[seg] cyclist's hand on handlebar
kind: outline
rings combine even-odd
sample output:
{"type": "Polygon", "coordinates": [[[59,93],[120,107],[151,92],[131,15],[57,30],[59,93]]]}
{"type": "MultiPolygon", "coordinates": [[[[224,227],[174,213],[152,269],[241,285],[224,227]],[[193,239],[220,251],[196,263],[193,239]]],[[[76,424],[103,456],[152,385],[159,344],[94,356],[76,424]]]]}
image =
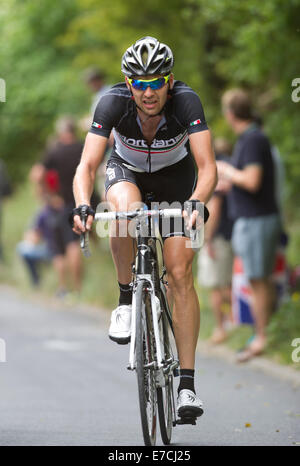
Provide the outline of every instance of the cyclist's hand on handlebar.
{"type": "Polygon", "coordinates": [[[70,219],[72,226],[73,231],[77,234],[81,234],[87,231],[90,231],[92,227],[93,219],[94,221],[95,212],[90,206],[86,205],[81,205],[72,210],[71,216],[70,214],[70,219]]]}
{"type": "Polygon", "coordinates": [[[88,216],[87,223],[86,221],[86,226],[85,228],[78,214],[74,218],[73,231],[77,234],[81,234],[87,231],[89,231],[91,230],[91,226],[93,222],[93,216],[88,216]]]}
{"type": "Polygon", "coordinates": [[[196,199],[190,199],[184,203],[183,217],[185,218],[187,230],[195,229],[197,228],[201,228],[207,220],[209,216],[209,212],[207,208],[203,203],[196,199]]]}
{"type": "Polygon", "coordinates": [[[199,213],[197,210],[193,210],[192,214],[190,216],[186,210],[183,211],[183,216],[186,222],[186,226],[187,230],[191,230],[192,228],[196,228],[197,216],[198,218],[199,213]]]}

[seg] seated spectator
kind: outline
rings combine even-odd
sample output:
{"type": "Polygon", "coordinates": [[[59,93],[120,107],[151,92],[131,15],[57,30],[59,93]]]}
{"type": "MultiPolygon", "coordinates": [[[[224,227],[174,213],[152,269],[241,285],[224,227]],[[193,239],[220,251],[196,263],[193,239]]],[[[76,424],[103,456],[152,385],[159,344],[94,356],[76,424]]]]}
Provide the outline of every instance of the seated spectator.
{"type": "Polygon", "coordinates": [[[28,231],[25,233],[24,238],[17,246],[17,251],[24,261],[28,268],[32,284],[37,287],[41,282],[40,267],[41,263],[52,261],[58,277],[58,283],[59,289],[65,288],[65,276],[60,271],[61,269],[59,259],[56,258],[61,254],[60,242],[56,232],[59,227],[60,215],[61,210],[64,205],[63,199],[58,195],[58,181],[57,174],[51,170],[45,173],[44,181],[40,188],[40,193],[44,199],[45,205],[36,216],[28,231]]]}
{"type": "Polygon", "coordinates": [[[49,262],[52,258],[49,246],[45,240],[42,233],[39,229],[39,225],[42,223],[42,219],[46,212],[42,211],[38,215],[32,226],[29,230],[25,232],[23,240],[18,244],[16,249],[21,258],[23,259],[28,269],[32,285],[35,286],[39,286],[41,279],[40,271],[40,267],[41,263],[49,262]]]}

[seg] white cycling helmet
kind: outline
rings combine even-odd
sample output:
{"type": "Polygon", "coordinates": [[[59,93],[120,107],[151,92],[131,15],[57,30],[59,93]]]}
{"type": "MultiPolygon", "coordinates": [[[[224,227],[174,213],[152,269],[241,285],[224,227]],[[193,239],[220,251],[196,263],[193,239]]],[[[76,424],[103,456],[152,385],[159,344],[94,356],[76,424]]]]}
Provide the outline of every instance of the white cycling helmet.
{"type": "Polygon", "coordinates": [[[168,74],[172,69],[174,62],[172,51],[166,44],[161,43],[155,38],[148,36],[137,41],[127,49],[122,58],[121,67],[122,71],[127,77],[159,74],[164,75],[168,74]]]}

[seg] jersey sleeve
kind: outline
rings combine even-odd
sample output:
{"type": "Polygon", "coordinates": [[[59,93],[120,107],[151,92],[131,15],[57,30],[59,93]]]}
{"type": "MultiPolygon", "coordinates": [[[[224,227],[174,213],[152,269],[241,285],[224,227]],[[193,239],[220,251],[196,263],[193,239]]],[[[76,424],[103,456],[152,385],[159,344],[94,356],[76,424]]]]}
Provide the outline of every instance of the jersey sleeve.
{"type": "Polygon", "coordinates": [[[116,126],[118,121],[119,109],[119,99],[115,95],[111,95],[108,93],[101,97],[97,105],[95,110],[92,124],[89,132],[109,138],[112,128],[116,126]]]}
{"type": "Polygon", "coordinates": [[[203,108],[199,96],[192,90],[187,90],[182,92],[178,96],[178,103],[177,112],[181,121],[183,125],[187,130],[189,135],[190,134],[203,131],[208,130],[208,126],[206,122],[203,108]]]}

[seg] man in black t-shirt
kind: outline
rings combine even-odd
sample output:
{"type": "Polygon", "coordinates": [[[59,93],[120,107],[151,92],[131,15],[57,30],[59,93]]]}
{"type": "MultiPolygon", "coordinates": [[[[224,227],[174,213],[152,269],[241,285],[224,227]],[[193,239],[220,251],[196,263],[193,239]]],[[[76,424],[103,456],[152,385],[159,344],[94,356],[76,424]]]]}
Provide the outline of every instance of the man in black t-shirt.
{"type": "MultiPolygon", "coordinates": [[[[196,199],[206,203],[214,190],[216,182],[216,168],[210,134],[205,119],[201,102],[197,94],[183,82],[175,81],[171,70],[173,66],[173,54],[169,47],[152,37],[144,37],[127,49],[122,59],[122,71],[125,76],[125,82],[113,86],[100,100],[96,108],[91,129],[87,136],[82,158],[74,180],[74,194],[79,211],[85,205],[89,206],[96,171],[103,158],[110,133],[114,133],[115,145],[107,165],[106,198],[116,210],[130,210],[130,205],[145,200],[146,193],[151,193],[154,202],[184,202],[191,199],[196,199]]],[[[198,338],[200,321],[198,300],[193,281],[192,266],[194,251],[186,247],[185,232],[183,226],[171,229],[164,237],[164,257],[168,275],[168,283],[174,299],[173,320],[181,371],[177,409],[180,416],[192,409],[198,417],[203,412],[202,403],[195,395],[194,376],[195,351],[198,338]]],[[[131,264],[133,259],[132,238],[128,237],[111,237],[111,247],[120,289],[119,305],[112,313],[109,337],[120,344],[130,341],[132,300],[131,279],[131,264]]],[[[74,232],[85,231],[77,212],[74,216],[74,232]]],[[[87,229],[91,228],[93,218],[91,214],[87,221],[87,229]]]]}
{"type": "Polygon", "coordinates": [[[253,311],[256,330],[255,337],[245,350],[239,354],[239,361],[245,361],[261,353],[266,345],[266,328],[272,307],[274,294],[270,278],[273,269],[280,230],[280,221],[274,191],[275,176],[270,143],[267,137],[253,122],[251,104],[248,94],[239,89],[225,92],[222,100],[225,116],[230,125],[239,137],[234,149],[230,165],[223,162],[218,162],[218,173],[220,177],[230,181],[233,186],[228,196],[229,204],[229,213],[234,222],[232,241],[235,254],[241,257],[245,273],[250,283],[253,297],[253,311]]]}

